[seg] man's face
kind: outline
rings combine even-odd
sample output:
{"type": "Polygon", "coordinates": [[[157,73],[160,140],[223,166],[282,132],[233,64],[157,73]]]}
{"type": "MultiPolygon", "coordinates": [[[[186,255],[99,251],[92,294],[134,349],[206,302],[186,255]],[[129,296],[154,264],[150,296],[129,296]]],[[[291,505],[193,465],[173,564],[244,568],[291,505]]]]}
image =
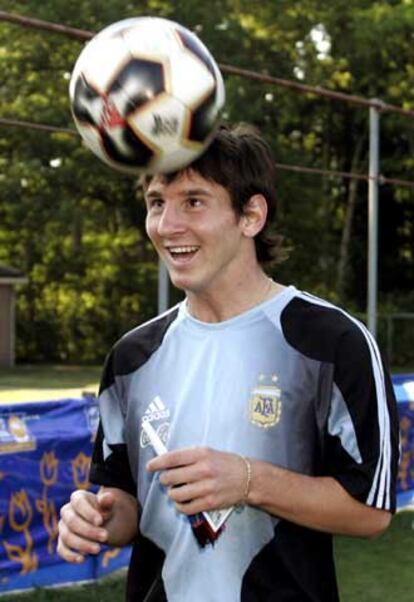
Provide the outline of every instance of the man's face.
{"type": "Polygon", "coordinates": [[[230,284],[233,277],[243,271],[246,249],[254,250],[254,242],[244,236],[241,225],[242,221],[234,212],[229,194],[225,188],[214,182],[205,179],[196,172],[184,172],[169,184],[157,175],[151,180],[145,195],[147,209],[146,228],[148,235],[160,256],[165,263],[172,281],[175,286],[186,291],[195,293],[212,292],[230,284]]]}

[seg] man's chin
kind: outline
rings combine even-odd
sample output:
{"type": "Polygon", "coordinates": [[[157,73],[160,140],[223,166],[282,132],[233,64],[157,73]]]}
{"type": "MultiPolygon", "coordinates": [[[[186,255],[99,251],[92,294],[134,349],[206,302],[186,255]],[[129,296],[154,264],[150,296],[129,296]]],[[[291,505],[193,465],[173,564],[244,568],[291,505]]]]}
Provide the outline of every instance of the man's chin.
{"type": "Polygon", "coordinates": [[[170,274],[170,278],[171,282],[176,289],[182,290],[186,292],[191,291],[192,287],[191,280],[188,278],[182,277],[172,274],[170,274]]]}

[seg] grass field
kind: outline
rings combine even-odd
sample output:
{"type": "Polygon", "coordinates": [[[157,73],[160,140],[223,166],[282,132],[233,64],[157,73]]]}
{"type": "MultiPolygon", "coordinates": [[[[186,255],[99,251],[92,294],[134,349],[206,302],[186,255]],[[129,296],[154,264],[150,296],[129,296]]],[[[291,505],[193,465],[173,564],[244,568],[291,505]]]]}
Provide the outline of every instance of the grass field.
{"type": "Polygon", "coordinates": [[[360,540],[338,537],[336,541],[336,553],[338,576],[341,594],[341,602],[389,602],[394,600],[398,602],[412,602],[414,598],[414,574],[412,562],[414,551],[414,513],[406,511],[395,516],[389,530],[380,537],[374,540],[360,540]]]}
{"type": "MultiPolygon", "coordinates": [[[[388,602],[394,599],[398,602],[412,602],[414,598],[414,573],[411,560],[414,556],[414,513],[404,512],[395,517],[389,530],[377,540],[360,540],[340,537],[336,539],[336,555],[341,598],[341,602],[388,602]]],[[[79,395],[86,390],[96,393],[101,367],[25,366],[9,370],[0,370],[0,403],[6,403],[64,398],[79,395]]],[[[90,585],[60,589],[45,589],[19,594],[0,596],[0,602],[123,602],[125,575],[118,575],[90,585]]]]}
{"type": "Polygon", "coordinates": [[[1,602],[124,602],[124,589],[125,575],[118,575],[108,577],[98,583],[81,586],[77,586],[62,588],[39,589],[25,593],[0,596],[1,602]]]}
{"type": "Polygon", "coordinates": [[[81,396],[84,391],[96,393],[102,367],[95,366],[38,365],[40,366],[24,365],[11,369],[0,369],[0,403],[7,403],[52,400],[81,396]]]}

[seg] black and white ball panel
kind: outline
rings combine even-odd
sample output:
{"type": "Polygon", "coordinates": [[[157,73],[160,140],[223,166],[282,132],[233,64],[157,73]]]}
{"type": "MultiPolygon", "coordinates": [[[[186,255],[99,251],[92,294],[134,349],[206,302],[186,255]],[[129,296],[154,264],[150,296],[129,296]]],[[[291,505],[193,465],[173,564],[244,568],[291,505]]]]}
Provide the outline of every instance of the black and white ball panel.
{"type": "Polygon", "coordinates": [[[120,22],[102,31],[87,45],[76,63],[70,86],[73,116],[86,145],[105,162],[118,169],[136,173],[138,169],[154,173],[172,171],[192,162],[205,148],[213,134],[224,102],[224,86],[219,69],[208,51],[196,36],[181,26],[165,19],[144,17],[120,22]]]}

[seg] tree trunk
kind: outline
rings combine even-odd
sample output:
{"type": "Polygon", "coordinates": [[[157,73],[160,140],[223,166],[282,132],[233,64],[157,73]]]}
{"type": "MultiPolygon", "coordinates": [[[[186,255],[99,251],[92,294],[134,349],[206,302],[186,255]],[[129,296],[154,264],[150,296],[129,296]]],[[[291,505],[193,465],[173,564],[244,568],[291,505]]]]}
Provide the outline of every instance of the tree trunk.
{"type": "MultiPolygon", "coordinates": [[[[349,265],[349,255],[353,220],[357,196],[359,179],[351,179],[349,183],[345,216],[340,246],[337,268],[336,291],[339,299],[343,299],[345,292],[345,286],[349,265]]],[[[364,136],[358,139],[351,165],[351,171],[355,173],[359,165],[365,138],[364,136]]]]}

